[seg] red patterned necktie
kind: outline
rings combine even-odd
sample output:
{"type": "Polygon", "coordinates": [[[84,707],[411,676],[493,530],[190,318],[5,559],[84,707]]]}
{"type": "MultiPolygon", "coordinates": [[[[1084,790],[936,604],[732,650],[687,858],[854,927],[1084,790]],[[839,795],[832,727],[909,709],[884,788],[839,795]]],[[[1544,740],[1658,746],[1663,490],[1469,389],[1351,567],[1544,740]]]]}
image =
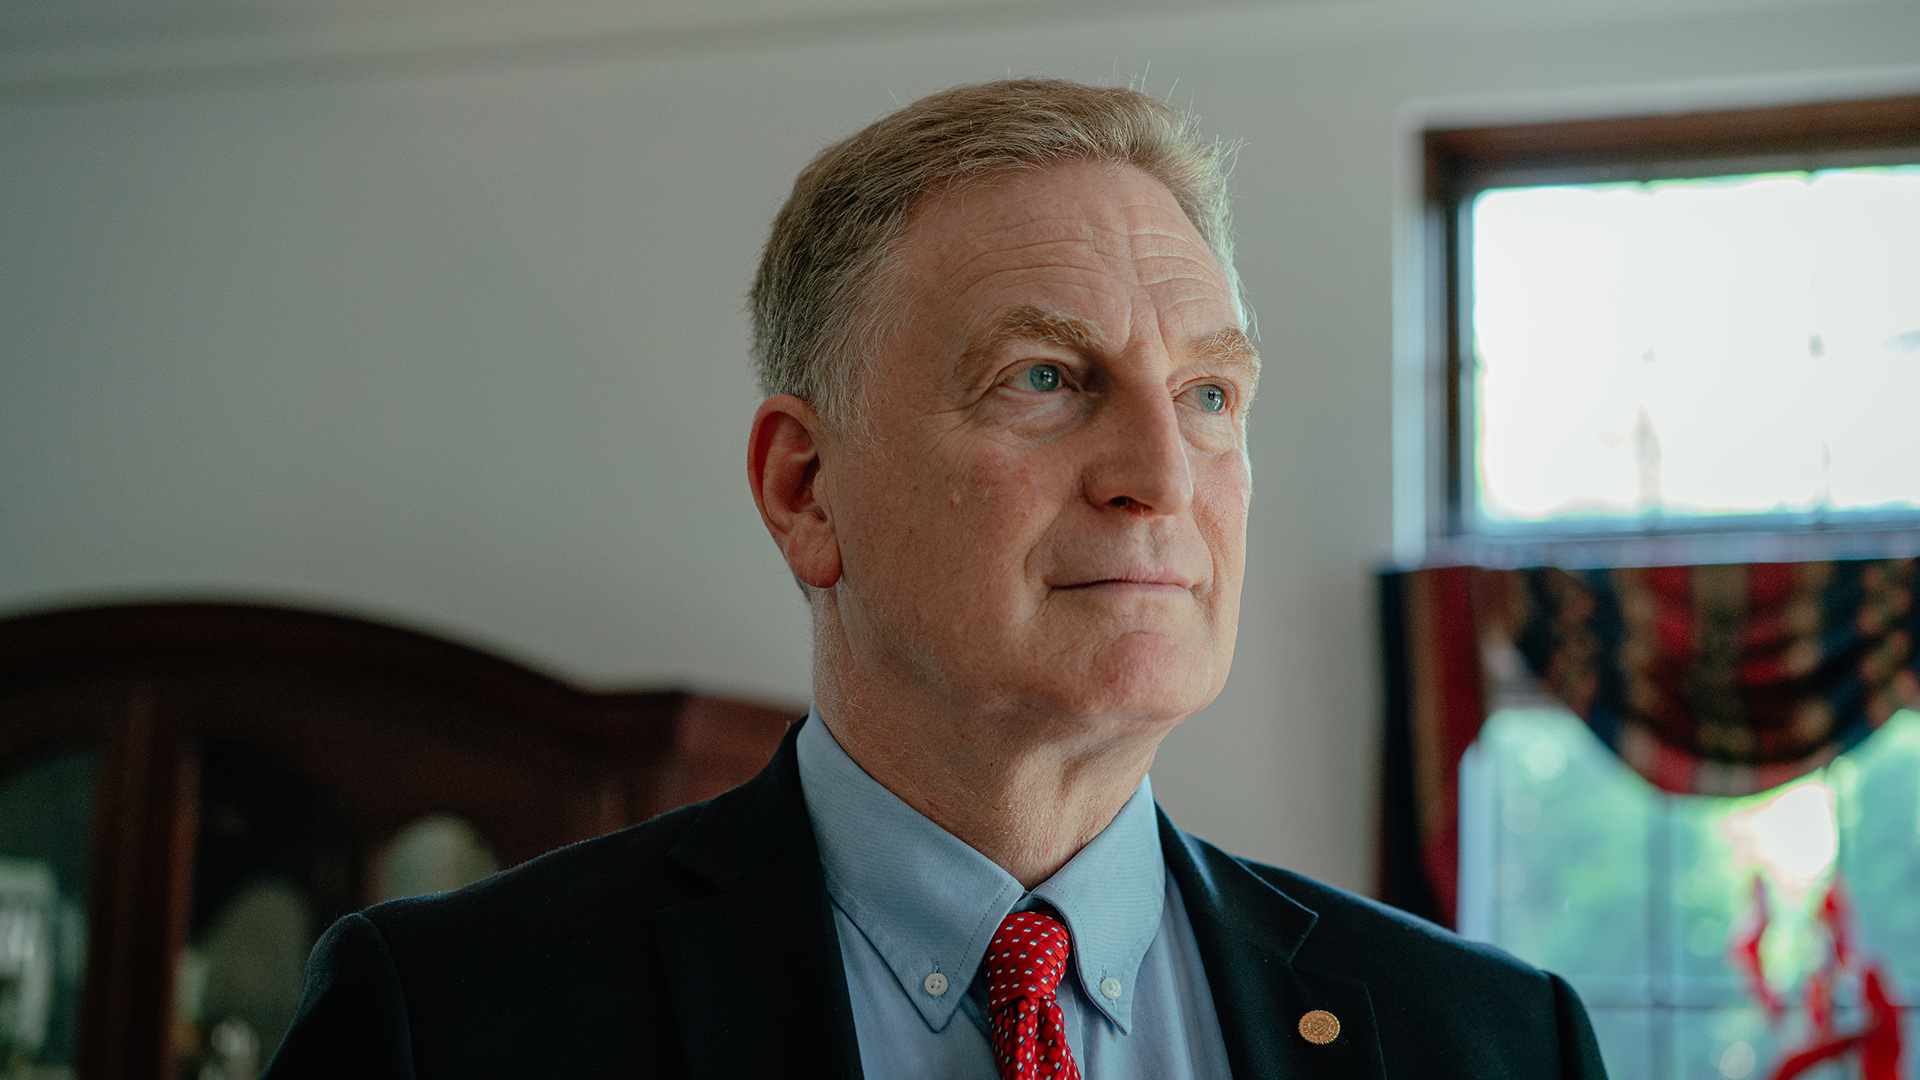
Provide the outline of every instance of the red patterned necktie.
{"type": "Polygon", "coordinates": [[[1056,919],[1034,911],[1007,915],[990,942],[985,961],[988,985],[988,1016],[995,1057],[1002,1080],[1079,1080],[1079,1073],[1065,1037],[1063,1015],[1055,995],[1068,961],[1070,948],[1068,930],[1056,919]]]}

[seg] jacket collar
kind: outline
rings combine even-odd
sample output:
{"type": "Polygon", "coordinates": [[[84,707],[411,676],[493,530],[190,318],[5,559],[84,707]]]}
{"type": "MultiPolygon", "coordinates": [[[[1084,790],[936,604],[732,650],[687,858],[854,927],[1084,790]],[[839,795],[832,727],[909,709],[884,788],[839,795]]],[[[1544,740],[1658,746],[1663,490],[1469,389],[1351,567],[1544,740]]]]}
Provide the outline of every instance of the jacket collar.
{"type": "Polygon", "coordinates": [[[843,965],[818,854],[802,795],[794,744],[799,725],[794,724],[768,766],[751,781],[708,802],[666,856],[711,892],[698,899],[651,913],[689,1078],[781,1076],[860,1077],[859,1054],[843,965]]]}
{"type": "Polygon", "coordinates": [[[1300,968],[1293,961],[1318,920],[1318,914],[1275,888],[1233,857],[1175,828],[1162,812],[1159,823],[1167,868],[1180,890],[1207,975],[1233,1074],[1238,1079],[1348,1077],[1378,1080],[1384,1073],[1370,996],[1364,982],[1300,968]],[[1301,1017],[1315,1009],[1329,1012],[1340,1021],[1339,1037],[1324,1046],[1310,1043],[1299,1031],[1301,1017]]]}

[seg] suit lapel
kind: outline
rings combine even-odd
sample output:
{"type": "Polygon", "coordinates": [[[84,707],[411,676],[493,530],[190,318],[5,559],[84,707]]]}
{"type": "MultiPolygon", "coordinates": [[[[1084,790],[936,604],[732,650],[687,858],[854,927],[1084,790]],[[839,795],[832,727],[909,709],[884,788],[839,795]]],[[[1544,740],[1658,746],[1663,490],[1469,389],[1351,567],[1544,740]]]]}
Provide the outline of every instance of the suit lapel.
{"type": "Polygon", "coordinates": [[[1380,1079],[1384,1074],[1370,996],[1364,983],[1339,976],[1298,970],[1293,959],[1319,917],[1217,849],[1175,829],[1162,813],[1160,821],[1163,855],[1184,901],[1205,968],[1235,1080],[1326,1078],[1380,1079]],[[1338,1019],[1341,1033],[1331,1043],[1316,1046],[1299,1033],[1300,1017],[1313,1010],[1325,1010],[1338,1019]]]}
{"type": "Polygon", "coordinates": [[[795,723],[767,768],[752,781],[711,801],[667,856],[713,890],[710,896],[653,912],[654,928],[674,1006],[689,1078],[791,1076],[860,1077],[859,1057],[842,959],[813,835],[801,790],[794,747],[795,723]]]}

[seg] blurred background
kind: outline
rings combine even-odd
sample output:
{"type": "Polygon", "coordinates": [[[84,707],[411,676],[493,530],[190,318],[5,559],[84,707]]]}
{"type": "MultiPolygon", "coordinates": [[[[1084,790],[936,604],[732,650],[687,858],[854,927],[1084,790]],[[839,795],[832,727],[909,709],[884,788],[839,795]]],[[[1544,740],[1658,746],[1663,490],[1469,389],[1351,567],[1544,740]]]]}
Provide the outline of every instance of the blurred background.
{"type": "Polygon", "coordinates": [[[252,1075],[290,1017],[300,958],[326,918],[383,896],[432,891],[739,781],[808,701],[808,617],[745,489],[742,450],[754,405],[742,298],[774,210],[811,154],[902,103],[951,84],[1025,73],[1140,86],[1197,112],[1206,131],[1243,142],[1233,174],[1239,258],[1267,369],[1251,437],[1256,485],[1236,669],[1219,701],[1170,736],[1154,765],[1155,790],[1177,823],[1230,850],[1364,892],[1380,890],[1383,706],[1377,570],[1432,560],[1435,530],[1425,130],[1881,97],[1920,92],[1920,6],[1909,0],[1312,0],[1167,4],[1081,0],[561,0],[161,0],[146,4],[12,0],[0,9],[0,619],[7,692],[0,713],[0,914],[0,943],[0,989],[0,1076],[252,1075]],[[544,798],[548,824],[513,833],[511,808],[544,798]],[[117,881],[110,930],[88,890],[117,881]]]}

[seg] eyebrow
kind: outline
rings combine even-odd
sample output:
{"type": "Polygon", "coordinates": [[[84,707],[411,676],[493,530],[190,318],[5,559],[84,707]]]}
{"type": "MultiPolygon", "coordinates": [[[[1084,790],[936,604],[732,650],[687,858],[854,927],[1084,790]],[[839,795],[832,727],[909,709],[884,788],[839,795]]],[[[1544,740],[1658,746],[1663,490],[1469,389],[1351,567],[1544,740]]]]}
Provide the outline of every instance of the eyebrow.
{"type": "Polygon", "coordinates": [[[1189,342],[1189,349],[1195,354],[1218,363],[1243,365],[1251,369],[1256,379],[1261,369],[1260,355],[1244,331],[1237,327],[1229,326],[1189,342]]]}
{"type": "Polygon", "coordinates": [[[966,350],[963,358],[969,368],[976,362],[985,360],[1002,345],[1017,341],[1040,341],[1085,353],[1101,352],[1105,341],[1095,327],[1086,321],[1030,305],[1019,305],[1007,310],[979,335],[966,350]]]}
{"type": "MultiPolygon", "coordinates": [[[[965,351],[962,361],[969,367],[986,360],[994,350],[1011,341],[1040,341],[1085,353],[1104,352],[1104,339],[1093,323],[1031,305],[1019,305],[1007,310],[981,333],[965,351]]],[[[1229,326],[1187,342],[1188,351],[1204,359],[1218,363],[1245,366],[1258,378],[1261,357],[1241,328],[1229,326]]]]}

